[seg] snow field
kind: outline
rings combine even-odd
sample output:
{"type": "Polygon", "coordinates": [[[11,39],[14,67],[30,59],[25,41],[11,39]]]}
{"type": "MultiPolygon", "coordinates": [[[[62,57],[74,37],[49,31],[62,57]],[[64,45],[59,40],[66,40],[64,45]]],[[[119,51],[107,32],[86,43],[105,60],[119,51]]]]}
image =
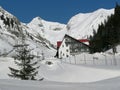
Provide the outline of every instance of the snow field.
{"type": "Polygon", "coordinates": [[[76,90],[119,90],[120,86],[120,68],[119,66],[116,70],[116,66],[111,66],[111,68],[105,68],[109,66],[107,66],[99,67],[101,68],[96,67],[97,65],[95,67],[91,67],[95,65],[88,66],[84,65],[75,65],[69,64],[62,62],[61,64],[61,61],[57,59],[50,58],[46,60],[41,61],[40,64],[39,74],[38,76],[44,77],[44,80],[42,81],[33,81],[27,80],[29,81],[11,79],[7,74],[11,72],[9,70],[8,68],[9,66],[14,67],[16,67],[14,63],[14,62],[13,58],[7,57],[0,57],[0,90],[38,90],[76,90]]]}
{"type": "Polygon", "coordinates": [[[74,65],[63,63],[62,63],[59,61],[48,60],[46,61],[42,61],[41,64],[40,72],[44,78],[50,81],[65,82],[73,82],[71,83],[75,82],[74,83],[78,82],[83,83],[94,82],[106,79],[108,79],[120,76],[120,70],[113,70],[101,68],[86,67],[81,65],[74,65]],[[53,64],[49,65],[45,62],[53,62],[51,63],[53,64]]]}
{"type": "MultiPolygon", "coordinates": [[[[37,76],[42,77],[46,80],[50,81],[65,82],[70,82],[74,83],[78,82],[83,83],[94,82],[102,80],[107,79],[118,77],[120,76],[120,71],[117,67],[117,69],[111,69],[101,68],[91,67],[83,65],[75,65],[63,63],[62,64],[60,60],[56,60],[52,59],[53,60],[44,60],[40,62],[39,75],[37,76]]],[[[1,65],[0,72],[1,72],[0,75],[0,79],[12,79],[6,74],[10,73],[9,69],[8,68],[9,66],[14,67],[16,67],[14,63],[14,62],[13,58],[3,57],[1,57],[0,60],[0,67],[1,65]]]]}

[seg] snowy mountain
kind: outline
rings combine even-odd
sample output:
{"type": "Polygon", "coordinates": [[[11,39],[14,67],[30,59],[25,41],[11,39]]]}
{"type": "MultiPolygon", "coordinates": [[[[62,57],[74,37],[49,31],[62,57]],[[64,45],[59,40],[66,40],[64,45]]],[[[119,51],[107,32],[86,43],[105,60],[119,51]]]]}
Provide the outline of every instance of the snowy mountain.
{"type": "Polygon", "coordinates": [[[72,17],[67,24],[67,25],[62,24],[54,22],[49,22],[44,20],[39,17],[34,18],[29,24],[27,24],[28,27],[32,29],[35,33],[40,33],[40,35],[48,40],[53,44],[54,44],[55,46],[57,41],[61,41],[63,37],[65,34],[69,34],[71,36],[79,39],[83,38],[87,38],[89,36],[93,34],[93,29],[97,30],[99,24],[102,24],[100,23],[105,21],[103,20],[107,20],[107,17],[114,13],[114,9],[109,10],[103,9],[99,9],[95,11],[90,13],[80,13],[72,17]]]}
{"type": "Polygon", "coordinates": [[[1,7],[0,8],[0,49],[1,55],[3,52],[7,52],[8,49],[8,51],[12,49],[14,44],[15,44],[15,40],[17,40],[18,35],[20,31],[18,30],[21,30],[19,26],[20,26],[20,23],[17,18],[6,11],[1,7]]]}
{"type": "Polygon", "coordinates": [[[37,35],[39,33],[41,37],[42,37],[48,40],[53,44],[55,45],[57,41],[62,40],[62,39],[66,33],[67,32],[66,27],[66,25],[65,24],[61,24],[57,22],[52,22],[46,21],[40,18],[41,17],[37,17],[35,18],[28,24],[27,25],[30,29],[31,27],[31,29],[34,33],[34,35],[37,35]]]}
{"type": "Polygon", "coordinates": [[[95,11],[90,13],[81,13],[74,16],[70,19],[67,25],[68,34],[74,37],[79,39],[82,38],[86,38],[91,35],[93,34],[93,29],[96,30],[98,29],[98,25],[102,23],[104,23],[104,21],[108,19],[106,18],[112,14],[114,14],[114,9],[109,10],[103,9],[99,9],[95,11]]]}
{"type": "Polygon", "coordinates": [[[54,51],[53,47],[48,40],[43,40],[45,39],[41,37],[39,33],[36,33],[36,35],[34,35],[32,30],[24,24],[19,21],[16,17],[6,11],[1,7],[0,8],[0,55],[8,55],[13,56],[14,54],[14,48],[15,50],[14,45],[15,45],[19,43],[20,43],[21,39],[21,37],[20,39],[21,35],[24,35],[26,40],[26,43],[29,44],[31,49],[33,49],[33,53],[36,54],[42,55],[40,54],[46,52],[45,55],[45,56],[49,56],[54,55],[55,51],[54,51]]]}
{"type": "MultiPolygon", "coordinates": [[[[13,46],[20,41],[20,35],[24,34],[26,38],[26,42],[31,45],[29,46],[34,49],[34,53],[39,53],[39,54],[43,52],[43,50],[47,57],[48,56],[54,56],[55,54],[55,49],[52,48],[56,48],[56,43],[57,41],[61,41],[65,34],[68,34],[74,37],[79,39],[81,38],[85,38],[88,36],[92,35],[93,31],[93,29],[97,30],[98,26],[98,24],[100,24],[106,20],[109,15],[113,14],[113,9],[109,10],[104,9],[100,9],[96,11],[89,13],[81,13],[74,16],[70,19],[67,25],[58,23],[59,22],[54,22],[46,21],[39,17],[34,18],[30,23],[26,24],[19,21],[16,17],[5,10],[1,7],[0,8],[0,46],[0,55],[5,53],[7,54],[13,50],[14,48],[13,46]]],[[[14,54],[13,52],[12,54],[14,54]]]]}

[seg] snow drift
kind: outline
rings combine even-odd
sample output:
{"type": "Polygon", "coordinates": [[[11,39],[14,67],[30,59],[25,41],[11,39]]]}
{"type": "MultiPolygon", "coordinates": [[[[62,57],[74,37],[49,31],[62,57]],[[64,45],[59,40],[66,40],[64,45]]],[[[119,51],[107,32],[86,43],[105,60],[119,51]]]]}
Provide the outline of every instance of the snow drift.
{"type": "Polygon", "coordinates": [[[96,68],[89,67],[78,65],[74,65],[62,63],[60,61],[56,60],[49,60],[45,61],[42,61],[41,64],[40,72],[44,78],[51,81],[66,82],[81,82],[81,83],[85,82],[83,83],[88,82],[94,82],[106,79],[108,79],[120,76],[120,71],[118,70],[112,70],[96,68]],[[48,63],[47,65],[47,62],[51,62],[50,66],[48,63]]]}

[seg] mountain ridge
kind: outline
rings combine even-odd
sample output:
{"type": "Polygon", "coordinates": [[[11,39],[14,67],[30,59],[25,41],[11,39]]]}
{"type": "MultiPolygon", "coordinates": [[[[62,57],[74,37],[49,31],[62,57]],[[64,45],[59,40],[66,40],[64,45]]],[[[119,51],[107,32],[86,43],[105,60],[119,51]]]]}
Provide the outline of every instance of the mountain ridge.
{"type": "Polygon", "coordinates": [[[66,25],[58,22],[55,22],[47,21],[39,17],[35,17],[30,23],[23,23],[19,21],[16,17],[5,10],[1,7],[0,8],[0,42],[6,45],[4,46],[0,45],[0,53],[6,52],[10,51],[13,47],[20,39],[18,38],[22,31],[26,38],[26,41],[29,45],[30,43],[31,48],[32,48],[36,49],[34,50],[35,54],[37,52],[42,53],[43,51],[46,53],[46,57],[50,52],[52,56],[53,55],[55,54],[55,49],[52,48],[56,48],[56,42],[62,40],[65,34],[67,34],[74,37],[79,39],[82,38],[86,38],[93,34],[93,29],[97,30],[98,26],[102,22],[107,19],[107,17],[113,14],[113,9],[109,10],[103,9],[99,9],[96,11],[89,13],[80,13],[72,17],[66,25]],[[6,49],[8,50],[5,50],[6,49]],[[45,50],[47,51],[44,51],[45,50]]]}
{"type": "Polygon", "coordinates": [[[103,9],[99,9],[93,12],[85,14],[82,13],[81,15],[81,13],[74,16],[70,19],[67,25],[69,26],[66,26],[70,28],[68,30],[70,31],[69,34],[74,37],[77,38],[87,38],[87,35],[89,37],[91,35],[93,35],[93,30],[94,28],[97,32],[98,26],[99,24],[104,23],[105,20],[107,20],[107,17],[114,13],[114,9],[110,9],[110,10],[105,9],[101,8],[103,9]],[[76,29],[79,30],[77,34],[75,36],[74,34],[76,29]],[[84,35],[82,35],[83,33],[84,35]],[[84,36],[85,34],[86,36],[84,36]]]}

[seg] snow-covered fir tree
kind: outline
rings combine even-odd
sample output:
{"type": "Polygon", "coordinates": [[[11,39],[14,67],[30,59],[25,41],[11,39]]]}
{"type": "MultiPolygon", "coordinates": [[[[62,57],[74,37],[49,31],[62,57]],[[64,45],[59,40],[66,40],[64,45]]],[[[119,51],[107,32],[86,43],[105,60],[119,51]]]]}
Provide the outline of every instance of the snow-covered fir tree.
{"type": "Polygon", "coordinates": [[[23,80],[35,80],[36,78],[35,77],[38,73],[37,69],[40,67],[36,64],[38,64],[38,61],[34,60],[34,58],[35,56],[31,54],[32,49],[29,49],[29,45],[25,43],[25,38],[23,37],[26,37],[22,34],[21,42],[23,43],[15,45],[16,49],[16,54],[14,58],[15,60],[14,61],[18,68],[9,67],[9,68],[11,72],[12,73],[8,74],[10,77],[17,78],[23,80]]]}

